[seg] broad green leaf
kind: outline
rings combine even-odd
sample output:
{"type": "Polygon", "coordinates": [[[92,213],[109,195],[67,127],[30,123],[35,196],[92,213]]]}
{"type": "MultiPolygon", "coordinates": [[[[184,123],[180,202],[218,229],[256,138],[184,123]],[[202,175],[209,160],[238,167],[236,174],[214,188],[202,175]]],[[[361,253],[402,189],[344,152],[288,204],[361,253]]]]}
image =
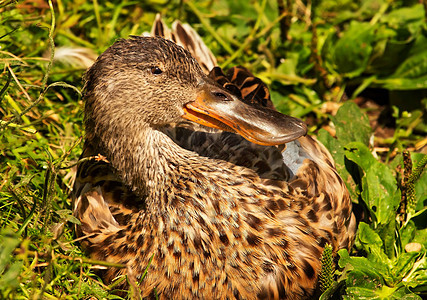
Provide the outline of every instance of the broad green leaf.
{"type": "Polygon", "coordinates": [[[413,221],[411,219],[405,226],[400,229],[400,239],[402,247],[411,242],[415,236],[416,232],[416,227],[413,221]]]}
{"type": "Polygon", "coordinates": [[[349,143],[355,141],[359,141],[367,145],[372,132],[367,116],[361,112],[360,109],[354,102],[348,101],[341,106],[335,116],[331,118],[335,126],[337,139],[333,137],[324,129],[319,130],[318,138],[331,153],[335,161],[337,170],[340,175],[344,180],[353,200],[357,200],[358,196],[353,178],[348,171],[357,172],[357,170],[348,170],[352,167],[348,162],[346,164],[344,147],[349,143]]]}
{"type": "MultiPolygon", "coordinates": [[[[400,65],[392,75],[387,78],[374,80],[374,83],[381,84],[384,88],[392,90],[402,90],[423,89],[427,89],[427,51],[417,53],[411,56],[401,63],[400,65]]],[[[427,48],[427,40],[424,38],[426,50],[427,48]]]]}
{"type": "MultiPolygon", "coordinates": [[[[399,280],[387,284],[379,270],[381,269],[381,262],[373,262],[367,258],[363,257],[350,257],[346,249],[338,250],[339,258],[339,266],[344,269],[341,276],[340,281],[345,280],[346,284],[346,295],[344,295],[342,299],[397,299],[421,299],[420,297],[414,294],[399,280]]],[[[419,286],[427,276],[420,275],[419,269],[425,268],[425,266],[420,262],[418,269],[412,273],[413,278],[406,278],[405,284],[408,286],[419,286]],[[416,276],[418,280],[417,282],[414,281],[416,276]],[[409,284],[410,281],[412,285],[409,284]]],[[[375,244],[379,243],[378,237],[372,236],[368,238],[375,244]]],[[[403,261],[409,257],[406,257],[402,259],[402,265],[404,265],[403,261]]],[[[397,267],[400,267],[399,263],[397,263],[397,267]]]]}
{"type": "Polygon", "coordinates": [[[398,256],[393,265],[392,272],[398,283],[400,281],[405,277],[406,277],[409,272],[413,267],[415,262],[420,255],[420,253],[418,252],[411,252],[407,253],[403,253],[398,256]]]}
{"type": "Polygon", "coordinates": [[[317,136],[318,140],[322,142],[322,143],[330,152],[334,159],[337,171],[345,183],[350,193],[352,199],[355,201],[358,199],[358,194],[356,191],[356,186],[352,177],[346,168],[345,162],[345,158],[344,145],[337,139],[333,137],[324,129],[320,129],[317,136]]]}
{"type": "MultiPolygon", "coordinates": [[[[398,78],[392,77],[388,79],[377,79],[372,82],[379,85],[386,89],[393,90],[406,90],[427,89],[427,73],[423,73],[422,76],[415,78],[398,78]]],[[[424,72],[424,70],[419,67],[426,67],[422,65],[417,65],[419,66],[414,66],[414,69],[418,69],[420,72],[424,72]]],[[[420,61],[420,63],[425,63],[423,62],[420,61]]]]}
{"type": "Polygon", "coordinates": [[[342,272],[341,279],[348,279],[348,275],[354,271],[360,272],[363,274],[365,274],[361,276],[367,276],[372,279],[378,283],[383,284],[384,282],[383,278],[377,268],[376,264],[369,260],[365,257],[350,257],[348,253],[347,249],[342,249],[338,251],[340,258],[338,263],[340,267],[345,269],[342,272]]]}
{"type": "MultiPolygon", "coordinates": [[[[424,249],[427,249],[427,229],[425,228],[423,229],[419,229],[415,231],[415,234],[413,240],[410,242],[417,242],[423,245],[424,245],[424,249]]],[[[425,213],[424,215],[424,219],[422,220],[424,225],[426,224],[425,213]]]]}
{"type": "Polygon", "coordinates": [[[376,231],[381,238],[384,244],[384,251],[386,255],[390,258],[395,258],[396,253],[395,244],[396,238],[395,234],[396,226],[396,221],[395,219],[391,219],[391,221],[387,223],[383,224],[378,224],[376,231]]]}
{"type": "Polygon", "coordinates": [[[366,145],[368,145],[372,132],[367,115],[363,113],[360,109],[354,102],[348,101],[343,104],[337,112],[336,116],[330,116],[335,126],[337,139],[340,140],[341,144],[344,146],[351,142],[360,142],[366,145]]]}
{"type": "Polygon", "coordinates": [[[347,145],[346,147],[345,156],[350,160],[357,164],[363,170],[364,174],[362,181],[362,198],[367,205],[371,209],[372,217],[376,218],[376,224],[386,224],[394,219],[394,215],[400,201],[400,190],[398,190],[396,180],[391,171],[387,166],[379,162],[375,159],[367,146],[359,142],[355,142],[347,145]]]}
{"type": "MultiPolygon", "coordinates": [[[[362,243],[363,244],[364,244],[367,249],[373,250],[377,252],[377,256],[381,256],[379,252],[380,252],[381,247],[383,246],[383,242],[377,233],[369,227],[369,225],[363,222],[362,221],[359,225],[359,233],[358,237],[362,243]]],[[[387,257],[383,259],[387,260],[387,257]]]]}
{"type": "MultiPolygon", "coordinates": [[[[422,298],[421,297],[417,295],[412,293],[409,293],[405,295],[402,297],[396,299],[405,300],[420,300],[424,299],[422,298]]],[[[403,290],[402,288],[401,290],[403,290]]],[[[397,294],[396,296],[398,296],[397,294]]]]}
{"type": "MultiPolygon", "coordinates": [[[[401,75],[395,68],[402,69],[402,61],[409,61],[415,57],[417,53],[416,49],[420,41],[422,44],[423,37],[419,35],[425,22],[423,8],[421,4],[410,7],[404,7],[397,9],[391,11],[380,19],[381,24],[375,32],[376,37],[376,41],[367,71],[377,75],[384,75],[391,76],[384,79],[395,78],[390,85],[398,82],[398,87],[391,87],[391,89],[409,89],[417,83],[419,75],[410,77],[401,75]],[[394,71],[395,75],[391,75],[394,71]],[[417,39],[417,42],[413,42],[417,39]]],[[[426,45],[421,52],[425,54],[426,45]]],[[[424,69],[420,65],[419,69],[424,69]]]]}
{"type": "Polygon", "coordinates": [[[419,260],[414,263],[413,268],[409,273],[402,281],[406,286],[414,288],[417,287],[421,291],[427,292],[427,266],[426,253],[424,253],[423,257],[419,260]]]}
{"type": "Polygon", "coordinates": [[[403,42],[399,36],[400,29],[392,28],[385,25],[381,25],[376,32],[377,39],[366,71],[367,73],[376,74],[376,77],[381,76],[390,76],[407,56],[409,51],[413,45],[413,39],[404,38],[403,42]]]}
{"type": "Polygon", "coordinates": [[[412,299],[417,300],[422,298],[413,294],[408,290],[404,288],[383,286],[379,285],[371,288],[353,287],[347,288],[346,291],[348,296],[346,296],[342,299],[360,299],[373,300],[371,299],[380,300],[395,300],[408,299],[406,300],[412,299]]]}
{"type": "Polygon", "coordinates": [[[335,45],[333,49],[333,61],[336,67],[336,71],[347,77],[352,78],[358,76],[364,72],[367,66],[373,49],[372,44],[375,38],[374,31],[375,33],[375,26],[366,22],[362,22],[352,21],[348,29],[335,45]]]}
{"type": "MultiPolygon", "coordinates": [[[[346,249],[342,249],[338,251],[340,257],[339,262],[339,266],[344,269],[340,278],[339,281],[345,280],[346,286],[346,294],[354,296],[361,297],[360,299],[365,299],[364,296],[370,299],[375,296],[374,291],[376,288],[384,285],[384,279],[378,271],[377,265],[364,257],[350,257],[346,249]]],[[[346,298],[350,300],[354,298],[346,298]]]]}
{"type": "Polygon", "coordinates": [[[410,30],[410,34],[414,34],[418,32],[421,28],[424,22],[424,9],[421,3],[420,4],[414,5],[410,7],[404,7],[397,9],[393,10],[382,18],[382,22],[387,24],[393,28],[407,28],[410,30]]]}
{"type": "Polygon", "coordinates": [[[359,229],[357,237],[361,245],[367,253],[367,258],[371,261],[376,264],[377,271],[381,273],[382,277],[386,280],[387,283],[391,283],[395,281],[390,272],[390,268],[392,267],[392,263],[385,253],[383,247],[383,242],[378,234],[374,230],[370,228],[368,224],[361,222],[359,225],[359,229]]]}

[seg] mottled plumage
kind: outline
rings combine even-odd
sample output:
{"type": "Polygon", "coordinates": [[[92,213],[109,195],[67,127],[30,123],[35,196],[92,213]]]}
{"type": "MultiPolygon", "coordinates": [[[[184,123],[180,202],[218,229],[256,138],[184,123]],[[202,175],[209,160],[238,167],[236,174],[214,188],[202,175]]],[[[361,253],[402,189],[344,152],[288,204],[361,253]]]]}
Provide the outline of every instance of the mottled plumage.
{"type": "MultiPolygon", "coordinates": [[[[147,274],[140,286],[143,297],[152,297],[155,288],[161,299],[296,299],[309,298],[316,286],[323,246],[328,242],[335,250],[351,247],[356,227],[348,191],[335,169],[333,161],[327,150],[313,139],[304,135],[305,129],[300,121],[277,113],[270,99],[267,87],[245,69],[235,67],[225,76],[220,69],[212,70],[208,78],[189,53],[173,43],[160,38],[134,37],[128,40],[120,40],[101,55],[85,76],[85,116],[86,136],[83,157],[102,154],[108,161],[88,160],[80,164],[74,189],[74,213],[81,223],[77,228],[78,235],[86,237],[82,243],[94,258],[129,265],[127,269],[110,268],[104,273],[107,282],[124,273],[139,279],[152,258],[147,274]],[[205,104],[218,110],[203,111],[205,104]],[[240,135],[261,144],[251,143],[240,135]]],[[[156,26],[161,29],[165,25],[158,20],[156,26]]],[[[206,66],[214,63],[211,59],[206,66]]]]}

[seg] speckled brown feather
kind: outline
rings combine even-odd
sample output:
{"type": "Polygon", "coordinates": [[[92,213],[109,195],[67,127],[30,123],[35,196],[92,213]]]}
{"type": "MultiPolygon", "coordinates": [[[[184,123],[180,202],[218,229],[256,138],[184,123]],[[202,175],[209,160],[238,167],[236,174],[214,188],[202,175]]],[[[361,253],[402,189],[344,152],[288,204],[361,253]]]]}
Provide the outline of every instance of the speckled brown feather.
{"type": "MultiPolygon", "coordinates": [[[[354,237],[355,221],[351,211],[351,202],[344,184],[334,168],[333,161],[326,149],[310,137],[302,137],[281,147],[255,145],[233,133],[221,132],[177,120],[168,126],[158,125],[148,128],[135,127],[140,120],[137,114],[125,109],[136,103],[132,98],[138,85],[127,84],[128,91],[120,88],[132,74],[123,64],[118,68],[103,67],[124,47],[139,47],[136,40],[123,42],[101,57],[86,77],[86,123],[87,135],[83,157],[99,154],[105,155],[110,162],[90,160],[79,165],[74,191],[74,213],[83,224],[77,228],[78,235],[87,237],[83,243],[94,258],[129,265],[128,271],[111,268],[106,271],[105,278],[110,281],[124,272],[131,272],[138,280],[144,271],[151,257],[154,258],[140,287],[144,297],[151,297],[155,287],[161,299],[179,298],[186,299],[308,299],[315,289],[320,264],[321,251],[326,243],[332,243],[334,250],[350,247],[354,237]],[[115,76],[116,90],[109,86],[115,76]],[[115,104],[109,111],[110,101],[115,104]]],[[[227,78],[221,85],[237,86],[244,100],[255,105],[273,106],[263,87],[241,89],[234,76],[221,76],[222,72],[210,78],[227,78]]],[[[175,54],[178,69],[174,76],[191,91],[192,78],[180,78],[190,71],[197,78],[199,72],[187,53],[175,54]]],[[[161,41],[155,45],[166,52],[179,51],[173,45],[161,41]]],[[[172,86],[163,96],[177,93],[183,96],[186,92],[172,86]]],[[[164,97],[150,108],[161,110],[160,104],[172,97],[164,97]]],[[[248,81],[254,82],[252,74],[247,73],[248,81]]],[[[136,64],[125,60],[127,66],[136,64]]],[[[153,118],[149,112],[146,119],[153,118]]]]}

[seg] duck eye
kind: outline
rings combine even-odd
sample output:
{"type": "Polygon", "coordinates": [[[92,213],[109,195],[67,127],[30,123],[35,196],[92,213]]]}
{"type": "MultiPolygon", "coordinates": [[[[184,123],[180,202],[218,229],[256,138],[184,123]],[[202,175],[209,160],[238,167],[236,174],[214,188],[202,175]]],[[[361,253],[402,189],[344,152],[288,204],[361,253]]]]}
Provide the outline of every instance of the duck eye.
{"type": "Polygon", "coordinates": [[[152,74],[157,75],[161,74],[163,71],[158,67],[151,67],[150,71],[151,71],[152,74]]]}

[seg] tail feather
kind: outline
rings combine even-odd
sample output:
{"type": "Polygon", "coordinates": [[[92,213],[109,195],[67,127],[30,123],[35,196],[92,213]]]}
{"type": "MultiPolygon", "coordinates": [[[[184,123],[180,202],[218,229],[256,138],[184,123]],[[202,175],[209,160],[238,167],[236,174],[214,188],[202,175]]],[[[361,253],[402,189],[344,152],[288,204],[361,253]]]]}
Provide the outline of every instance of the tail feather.
{"type": "Polygon", "coordinates": [[[159,36],[173,41],[177,44],[188,50],[197,61],[200,65],[205,73],[208,74],[217,64],[216,58],[205,44],[201,38],[195,30],[188,24],[183,24],[177,20],[172,24],[172,29],[171,31],[164,22],[158,13],[152,27],[151,34],[153,36],[159,36]]]}

